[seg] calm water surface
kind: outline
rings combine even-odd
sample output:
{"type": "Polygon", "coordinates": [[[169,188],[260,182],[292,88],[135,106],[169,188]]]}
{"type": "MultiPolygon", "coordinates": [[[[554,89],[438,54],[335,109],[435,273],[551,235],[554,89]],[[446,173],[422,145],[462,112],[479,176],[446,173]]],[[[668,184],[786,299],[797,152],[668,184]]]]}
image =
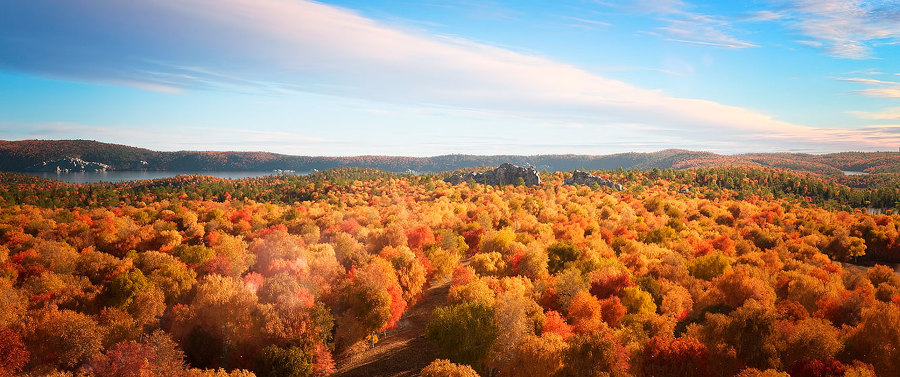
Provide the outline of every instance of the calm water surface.
{"type": "MultiPolygon", "coordinates": [[[[280,174],[272,171],[108,171],[106,172],[73,172],[67,173],[45,172],[40,172],[28,173],[39,177],[63,181],[71,183],[117,182],[143,180],[166,178],[173,177],[178,175],[195,174],[231,179],[257,177],[280,174]]],[[[308,174],[308,172],[298,172],[292,174],[303,175],[308,174]]]]}

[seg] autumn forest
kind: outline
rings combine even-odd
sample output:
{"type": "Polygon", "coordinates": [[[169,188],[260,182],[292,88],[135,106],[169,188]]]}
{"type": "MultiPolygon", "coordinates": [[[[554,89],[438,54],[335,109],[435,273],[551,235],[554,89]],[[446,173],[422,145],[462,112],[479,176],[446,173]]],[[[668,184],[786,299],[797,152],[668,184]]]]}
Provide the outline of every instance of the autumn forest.
{"type": "Polygon", "coordinates": [[[386,0],[0,0],[0,377],[900,377],[900,0],[555,0],[386,0]]]}
{"type": "Polygon", "coordinates": [[[895,215],[900,186],[894,174],[836,177],[756,166],[593,171],[625,188],[563,184],[572,172],[542,172],[540,185],[487,185],[471,181],[454,185],[443,181],[450,173],[414,175],[359,168],[329,170],[305,176],[277,176],[231,180],[196,175],[149,181],[75,185],[14,173],[0,173],[0,376],[313,376],[404,375],[441,376],[767,377],[896,376],[900,368],[900,277],[893,268],[900,259],[900,216],[895,215]],[[401,349],[403,339],[416,342],[415,357],[388,360],[390,373],[368,368],[401,349]]]}

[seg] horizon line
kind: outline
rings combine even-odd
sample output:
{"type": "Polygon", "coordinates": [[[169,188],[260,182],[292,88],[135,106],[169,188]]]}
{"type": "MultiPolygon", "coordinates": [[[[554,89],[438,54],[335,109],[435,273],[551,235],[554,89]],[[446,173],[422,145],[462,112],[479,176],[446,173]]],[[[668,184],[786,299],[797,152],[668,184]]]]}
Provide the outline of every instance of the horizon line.
{"type": "Polygon", "coordinates": [[[896,150],[876,150],[872,151],[854,150],[848,150],[833,152],[822,152],[776,151],[743,152],[734,154],[716,152],[709,150],[697,150],[674,147],[645,152],[632,150],[598,154],[558,153],[524,154],[488,154],[450,153],[424,156],[406,155],[371,154],[349,155],[313,155],[291,154],[261,150],[165,150],[127,144],[89,139],[24,139],[14,140],[0,139],[0,142],[14,143],[19,142],[90,142],[141,149],[161,153],[202,153],[206,152],[225,153],[266,153],[276,155],[298,157],[352,158],[363,157],[425,158],[430,158],[454,156],[493,157],[505,156],[526,157],[557,156],[569,156],[598,157],[628,154],[652,154],[670,151],[680,151],[694,153],[708,153],[723,156],[737,156],[755,154],[793,154],[823,156],[824,155],[846,153],[900,153],[900,148],[896,150]]]}

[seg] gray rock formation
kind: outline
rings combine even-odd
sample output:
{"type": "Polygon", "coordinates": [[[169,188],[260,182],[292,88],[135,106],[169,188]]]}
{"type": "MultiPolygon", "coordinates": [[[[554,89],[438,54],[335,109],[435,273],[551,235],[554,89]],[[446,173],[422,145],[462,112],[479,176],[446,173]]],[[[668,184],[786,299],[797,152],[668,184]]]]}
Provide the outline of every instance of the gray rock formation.
{"type": "Polygon", "coordinates": [[[573,173],[572,177],[565,179],[564,184],[569,185],[591,185],[595,183],[601,186],[611,187],[618,191],[624,190],[623,186],[608,179],[596,176],[585,171],[575,170],[573,173]]]}
{"type": "Polygon", "coordinates": [[[102,172],[110,169],[109,165],[98,162],[85,161],[79,158],[67,157],[59,160],[42,162],[42,163],[31,167],[28,171],[41,172],[102,172]]]}
{"type": "Polygon", "coordinates": [[[532,167],[521,167],[508,163],[504,163],[495,169],[484,172],[469,172],[461,174],[455,174],[445,179],[445,181],[455,185],[461,183],[471,181],[482,184],[499,186],[506,185],[515,185],[519,182],[520,177],[526,186],[540,185],[541,181],[537,171],[532,167]]]}

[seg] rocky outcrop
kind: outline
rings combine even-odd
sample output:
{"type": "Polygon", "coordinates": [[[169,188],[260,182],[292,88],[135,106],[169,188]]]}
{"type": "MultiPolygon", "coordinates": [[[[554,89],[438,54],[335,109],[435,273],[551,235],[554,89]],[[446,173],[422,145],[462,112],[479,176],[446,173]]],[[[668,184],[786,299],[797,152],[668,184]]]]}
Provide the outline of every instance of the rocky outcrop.
{"type": "Polygon", "coordinates": [[[565,179],[564,184],[569,185],[592,185],[596,183],[597,185],[609,187],[613,188],[618,191],[624,190],[623,186],[608,179],[596,176],[585,171],[575,170],[573,173],[572,177],[565,179]]]}
{"type": "Polygon", "coordinates": [[[109,170],[110,166],[106,164],[98,162],[86,161],[79,158],[66,157],[62,159],[51,161],[46,161],[31,167],[28,171],[39,172],[101,172],[109,170]]]}
{"type": "Polygon", "coordinates": [[[537,171],[532,167],[521,167],[508,163],[504,163],[495,169],[484,172],[470,172],[459,174],[455,174],[445,179],[445,181],[455,185],[461,183],[471,181],[482,184],[499,186],[508,185],[514,185],[524,183],[525,186],[541,185],[541,181],[537,171]]]}

